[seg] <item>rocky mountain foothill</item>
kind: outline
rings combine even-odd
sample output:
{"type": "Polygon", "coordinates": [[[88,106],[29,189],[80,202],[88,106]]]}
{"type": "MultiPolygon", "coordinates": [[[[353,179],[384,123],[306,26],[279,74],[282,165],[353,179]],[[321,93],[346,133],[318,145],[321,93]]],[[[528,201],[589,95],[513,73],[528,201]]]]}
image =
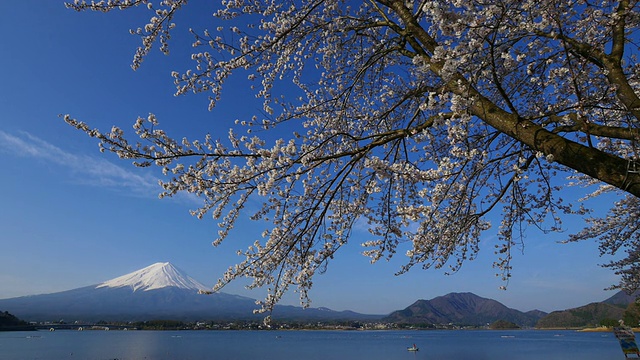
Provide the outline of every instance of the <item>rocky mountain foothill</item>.
{"type": "MultiPolygon", "coordinates": [[[[254,314],[255,300],[247,297],[223,293],[211,293],[200,283],[169,263],[158,263],[100,284],[56,293],[0,299],[0,328],[9,329],[28,324],[24,321],[32,322],[55,321],[62,319],[68,322],[135,321],[163,320],[192,321],[210,320],[221,321],[260,321],[265,314],[254,314]]],[[[496,329],[517,328],[572,328],[605,325],[614,326],[620,318],[628,324],[636,325],[640,320],[640,310],[634,300],[638,294],[627,294],[620,292],[608,299],[573,309],[552,312],[548,314],[537,310],[525,312],[509,308],[498,301],[481,297],[471,293],[452,293],[429,300],[419,300],[402,310],[395,311],[388,315],[371,315],[348,311],[335,311],[325,308],[305,308],[279,305],[273,310],[272,317],[278,321],[300,322],[337,321],[373,322],[408,327],[428,328],[449,327],[483,327],[496,329]]]]}

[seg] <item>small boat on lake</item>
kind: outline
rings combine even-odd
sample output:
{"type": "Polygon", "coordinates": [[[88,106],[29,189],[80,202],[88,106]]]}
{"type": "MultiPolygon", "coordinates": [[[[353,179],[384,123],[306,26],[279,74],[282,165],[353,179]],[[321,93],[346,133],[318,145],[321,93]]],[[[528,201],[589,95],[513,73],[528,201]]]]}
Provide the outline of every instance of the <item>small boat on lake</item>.
{"type": "Polygon", "coordinates": [[[408,347],[407,349],[408,351],[412,351],[414,352],[419,351],[419,349],[414,343],[412,347],[408,347]]]}

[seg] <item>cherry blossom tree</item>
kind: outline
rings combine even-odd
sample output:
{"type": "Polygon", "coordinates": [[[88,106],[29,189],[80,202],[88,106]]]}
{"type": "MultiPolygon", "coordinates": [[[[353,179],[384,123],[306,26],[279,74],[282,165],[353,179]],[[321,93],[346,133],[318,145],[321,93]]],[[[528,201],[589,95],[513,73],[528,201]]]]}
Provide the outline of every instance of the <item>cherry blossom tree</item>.
{"type": "MultiPolygon", "coordinates": [[[[375,261],[406,251],[406,261],[399,274],[417,266],[456,270],[479,252],[481,235],[491,227],[489,215],[499,219],[495,266],[505,280],[510,276],[511,251],[527,229],[562,230],[561,218],[568,214],[589,215],[589,209],[562,201],[565,186],[587,185],[586,198],[614,192],[619,199],[605,218],[587,217],[588,226],[567,241],[599,238],[602,253],[627,252],[628,257],[610,264],[621,276],[620,287],[638,288],[640,277],[640,202],[639,126],[640,118],[638,47],[639,4],[631,0],[375,0],[353,1],[327,0],[222,0],[215,11],[209,29],[193,29],[193,69],[173,74],[177,95],[208,92],[210,110],[224,97],[223,84],[234,74],[247,77],[253,85],[248,88],[263,104],[263,111],[248,119],[238,119],[226,138],[173,139],[160,129],[155,115],[137,119],[134,128],[139,140],[130,140],[118,126],[105,133],[67,115],[65,121],[99,140],[102,150],[111,151],[141,167],[156,165],[164,172],[162,197],[186,191],[202,197],[203,205],[193,213],[200,218],[210,213],[221,226],[214,244],[222,243],[242,215],[269,224],[261,238],[242,252],[246,259],[228,270],[216,285],[217,289],[241,275],[254,279],[250,287],[268,287],[269,293],[262,306],[270,309],[292,285],[306,305],[314,274],[323,271],[339,249],[349,241],[355,223],[367,224],[370,234],[363,253],[375,261]],[[262,204],[258,211],[247,213],[249,201],[262,204]]],[[[109,0],[88,4],[80,0],[68,5],[72,9],[106,11],[146,6],[151,16],[146,26],[130,31],[142,40],[131,65],[136,70],[155,44],[168,54],[174,16],[188,1],[109,0]]]]}

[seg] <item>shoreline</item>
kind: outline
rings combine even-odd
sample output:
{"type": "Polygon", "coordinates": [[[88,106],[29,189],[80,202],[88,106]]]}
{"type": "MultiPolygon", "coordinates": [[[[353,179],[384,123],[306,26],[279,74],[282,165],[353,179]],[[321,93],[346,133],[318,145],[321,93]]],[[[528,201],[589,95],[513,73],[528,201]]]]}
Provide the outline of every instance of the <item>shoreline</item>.
{"type": "MultiPolygon", "coordinates": [[[[577,330],[577,331],[582,332],[613,332],[613,327],[608,327],[600,326],[602,327],[585,328],[577,330]]],[[[631,328],[634,333],[640,332],[640,328],[636,327],[632,327],[634,328],[631,328]]]]}

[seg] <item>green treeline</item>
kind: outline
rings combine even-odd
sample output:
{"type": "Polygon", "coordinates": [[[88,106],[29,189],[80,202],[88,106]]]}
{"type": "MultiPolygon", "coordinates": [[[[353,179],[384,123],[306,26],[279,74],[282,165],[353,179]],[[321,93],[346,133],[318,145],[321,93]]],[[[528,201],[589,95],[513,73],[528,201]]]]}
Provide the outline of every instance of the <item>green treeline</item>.
{"type": "Polygon", "coordinates": [[[135,328],[145,330],[179,330],[184,329],[189,327],[190,325],[182,321],[174,320],[148,320],[150,321],[135,322],[130,324],[135,328]]]}
{"type": "Polygon", "coordinates": [[[32,330],[32,327],[26,322],[22,320],[11,314],[7,311],[1,312],[0,310],[0,331],[7,330],[32,330]]]}
{"type": "Polygon", "coordinates": [[[29,325],[24,321],[19,319],[13,315],[6,311],[4,312],[0,312],[0,327],[12,326],[29,325]]]}

